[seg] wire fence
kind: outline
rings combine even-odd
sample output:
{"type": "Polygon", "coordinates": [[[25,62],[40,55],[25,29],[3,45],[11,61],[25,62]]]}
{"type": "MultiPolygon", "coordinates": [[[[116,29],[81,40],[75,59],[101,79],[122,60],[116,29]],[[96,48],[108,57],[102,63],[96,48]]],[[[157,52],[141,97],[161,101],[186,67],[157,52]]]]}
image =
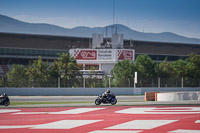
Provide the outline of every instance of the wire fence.
{"type": "Polygon", "coordinates": [[[134,83],[134,79],[129,78],[125,79],[101,78],[86,78],[80,77],[75,80],[72,81],[64,79],[63,79],[59,77],[57,78],[51,78],[47,80],[36,79],[30,80],[27,79],[15,81],[9,81],[5,78],[0,79],[0,87],[12,87],[31,88],[51,87],[54,88],[56,87],[61,88],[71,88],[75,87],[88,88],[98,88],[107,87],[105,88],[120,87],[130,88],[137,87],[154,87],[158,88],[169,87],[183,87],[181,88],[188,87],[200,87],[200,79],[188,78],[189,77],[177,78],[139,78],[137,79],[137,83],[134,83]]]}

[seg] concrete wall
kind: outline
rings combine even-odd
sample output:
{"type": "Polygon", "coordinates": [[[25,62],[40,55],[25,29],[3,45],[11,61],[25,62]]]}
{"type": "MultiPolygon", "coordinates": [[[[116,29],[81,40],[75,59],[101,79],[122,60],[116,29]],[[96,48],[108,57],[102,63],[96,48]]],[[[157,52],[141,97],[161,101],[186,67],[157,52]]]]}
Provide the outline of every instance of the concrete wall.
{"type": "MultiPolygon", "coordinates": [[[[107,88],[0,88],[0,94],[4,93],[4,92],[8,94],[10,96],[35,96],[40,95],[38,96],[59,95],[97,95],[102,94],[105,90],[106,92],[107,88]]],[[[200,88],[111,88],[109,89],[117,95],[144,95],[145,92],[164,92],[189,91],[200,91],[200,88]]]]}
{"type": "Polygon", "coordinates": [[[188,92],[177,92],[161,93],[157,93],[157,101],[178,101],[193,100],[199,100],[200,102],[200,91],[195,91],[191,92],[192,91],[188,92]]]}

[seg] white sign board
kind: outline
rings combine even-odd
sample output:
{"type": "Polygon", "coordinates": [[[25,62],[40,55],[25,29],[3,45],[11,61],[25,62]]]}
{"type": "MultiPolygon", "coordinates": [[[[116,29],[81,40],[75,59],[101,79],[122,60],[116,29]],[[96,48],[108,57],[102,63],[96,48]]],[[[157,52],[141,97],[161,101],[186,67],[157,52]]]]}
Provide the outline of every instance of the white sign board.
{"type": "Polygon", "coordinates": [[[97,53],[98,53],[97,57],[98,55],[98,60],[115,60],[114,53],[115,52],[111,49],[99,49],[97,53]]]}

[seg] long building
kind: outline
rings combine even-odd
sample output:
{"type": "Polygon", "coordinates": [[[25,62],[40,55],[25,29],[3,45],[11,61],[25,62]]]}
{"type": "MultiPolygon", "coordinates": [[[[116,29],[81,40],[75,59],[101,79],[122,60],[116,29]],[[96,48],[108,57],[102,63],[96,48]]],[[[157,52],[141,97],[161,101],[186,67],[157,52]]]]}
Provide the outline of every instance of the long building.
{"type": "MultiPolygon", "coordinates": [[[[0,33],[0,76],[6,73],[10,69],[12,64],[20,64],[27,65],[30,61],[38,58],[38,56],[42,56],[46,60],[52,61],[59,57],[58,53],[69,52],[70,49],[88,49],[92,48],[92,38],[76,37],[62,36],[42,35],[24,34],[4,33],[0,33]]],[[[128,49],[130,50],[134,48],[136,59],[138,55],[145,54],[150,56],[153,60],[158,62],[163,60],[167,57],[169,61],[174,61],[179,59],[183,59],[187,58],[189,54],[194,53],[200,54],[200,45],[198,44],[175,43],[159,42],[142,41],[136,40],[124,40],[123,45],[123,49],[128,49]]],[[[111,41],[111,38],[104,38],[104,42],[107,41],[111,41]]]]}

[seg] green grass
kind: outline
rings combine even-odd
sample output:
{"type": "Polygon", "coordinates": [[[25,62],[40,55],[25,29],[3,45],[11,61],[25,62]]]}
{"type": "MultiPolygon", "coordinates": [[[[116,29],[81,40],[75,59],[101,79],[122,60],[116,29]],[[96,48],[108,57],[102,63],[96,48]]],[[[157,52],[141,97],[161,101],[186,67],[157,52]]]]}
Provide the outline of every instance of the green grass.
{"type": "Polygon", "coordinates": [[[134,100],[132,101],[119,101],[122,102],[147,102],[143,100],[134,100]]]}
{"type": "Polygon", "coordinates": [[[67,104],[80,103],[93,103],[95,102],[85,101],[69,102],[18,102],[14,101],[9,104],[11,105],[30,105],[43,104],[67,104]]]}
{"type": "MultiPolygon", "coordinates": [[[[34,105],[49,104],[74,104],[78,103],[76,104],[81,103],[94,103],[94,101],[69,101],[68,102],[66,101],[61,102],[63,101],[60,102],[53,102],[45,101],[47,102],[41,101],[43,102],[37,101],[29,101],[31,102],[27,101],[11,101],[10,105],[34,105]]],[[[143,100],[136,100],[134,101],[119,101],[122,102],[146,102],[143,100]]]]}

